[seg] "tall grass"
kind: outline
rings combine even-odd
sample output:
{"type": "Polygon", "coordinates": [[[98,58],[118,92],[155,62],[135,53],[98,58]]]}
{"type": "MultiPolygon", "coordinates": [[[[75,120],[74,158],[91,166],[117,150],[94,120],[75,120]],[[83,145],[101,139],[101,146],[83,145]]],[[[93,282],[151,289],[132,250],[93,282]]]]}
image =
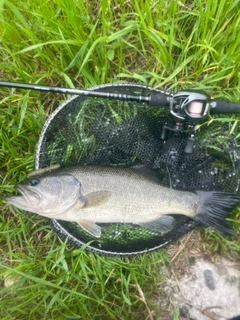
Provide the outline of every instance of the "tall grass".
{"type": "MultiPolygon", "coordinates": [[[[211,95],[240,102],[240,1],[217,0],[171,1],[138,0],[92,1],[54,0],[50,1],[20,0],[0,0],[0,78],[4,80],[83,88],[87,88],[98,84],[121,81],[133,81],[177,90],[183,88],[200,88],[208,91],[211,95]]],[[[152,316],[148,310],[155,310],[155,315],[162,312],[151,304],[159,271],[168,261],[166,249],[152,254],[132,259],[108,258],[86,253],[84,249],[69,248],[54,235],[48,225],[39,217],[22,213],[8,206],[1,199],[0,238],[1,249],[0,270],[0,319],[145,319],[152,316]]],[[[0,156],[1,196],[11,193],[15,184],[24,179],[33,166],[35,148],[42,125],[49,114],[66,96],[3,88],[0,91],[1,104],[0,121],[0,156]]],[[[221,243],[215,250],[236,251],[240,249],[236,240],[232,245],[223,237],[208,232],[207,237],[211,243],[221,243]]]]}

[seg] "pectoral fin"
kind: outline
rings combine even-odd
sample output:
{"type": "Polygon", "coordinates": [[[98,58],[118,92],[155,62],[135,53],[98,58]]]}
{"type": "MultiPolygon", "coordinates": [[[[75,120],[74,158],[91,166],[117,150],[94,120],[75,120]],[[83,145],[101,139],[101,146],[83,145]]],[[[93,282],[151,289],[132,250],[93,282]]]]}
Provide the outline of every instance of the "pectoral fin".
{"type": "Polygon", "coordinates": [[[99,190],[101,191],[92,192],[84,196],[86,197],[87,202],[85,206],[86,207],[97,207],[102,205],[106,203],[109,199],[111,195],[111,192],[104,190],[99,190]]]}
{"type": "Polygon", "coordinates": [[[101,236],[101,227],[96,224],[96,223],[86,220],[79,220],[78,223],[80,226],[80,227],[93,236],[97,238],[100,238],[101,236]]]}
{"type": "Polygon", "coordinates": [[[171,231],[174,227],[175,223],[175,219],[172,217],[168,215],[164,215],[154,220],[141,223],[138,223],[139,225],[148,229],[152,231],[163,232],[167,232],[171,231]]]}

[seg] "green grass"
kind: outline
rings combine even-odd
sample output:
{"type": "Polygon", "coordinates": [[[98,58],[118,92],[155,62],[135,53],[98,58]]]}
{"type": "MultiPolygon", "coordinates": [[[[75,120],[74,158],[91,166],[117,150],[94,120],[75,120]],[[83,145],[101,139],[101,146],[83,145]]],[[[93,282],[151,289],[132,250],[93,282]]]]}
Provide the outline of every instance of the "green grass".
{"type": "MultiPolygon", "coordinates": [[[[184,88],[202,88],[213,96],[240,102],[240,0],[148,1],[141,0],[89,1],[57,0],[51,1],[17,0],[0,0],[0,30],[1,43],[0,78],[4,80],[83,88],[87,88],[98,84],[121,81],[130,81],[178,90],[184,88]]],[[[0,223],[0,278],[0,319],[146,319],[149,314],[148,308],[159,315],[161,311],[152,303],[160,268],[169,262],[167,249],[148,255],[127,259],[100,257],[80,249],[69,248],[56,237],[40,217],[22,213],[6,205],[2,198],[13,191],[13,186],[32,170],[36,144],[42,127],[47,117],[66,97],[56,94],[1,88],[0,137],[1,216],[0,223]],[[12,281],[12,286],[6,286],[7,280],[12,281]]],[[[203,231],[206,250],[217,252],[239,252],[239,243],[210,231],[203,231]]],[[[233,217],[237,229],[239,225],[239,213],[233,217]]]]}

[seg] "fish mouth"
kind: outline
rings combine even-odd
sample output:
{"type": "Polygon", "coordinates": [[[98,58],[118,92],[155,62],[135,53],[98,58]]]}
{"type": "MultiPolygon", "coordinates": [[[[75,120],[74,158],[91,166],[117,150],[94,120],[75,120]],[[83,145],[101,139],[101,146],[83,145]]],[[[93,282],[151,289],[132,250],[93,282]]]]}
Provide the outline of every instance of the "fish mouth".
{"type": "Polygon", "coordinates": [[[40,194],[36,192],[31,190],[26,186],[17,185],[16,187],[15,185],[15,190],[21,195],[7,197],[5,198],[6,202],[15,206],[21,209],[27,210],[31,207],[37,206],[41,200],[42,198],[40,194]]]}

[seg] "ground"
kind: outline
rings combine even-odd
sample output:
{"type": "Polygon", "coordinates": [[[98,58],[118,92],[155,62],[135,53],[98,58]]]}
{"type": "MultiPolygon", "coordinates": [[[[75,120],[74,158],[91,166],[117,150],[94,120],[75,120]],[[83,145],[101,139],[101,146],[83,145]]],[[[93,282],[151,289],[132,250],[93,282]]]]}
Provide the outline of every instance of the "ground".
{"type": "Polygon", "coordinates": [[[161,312],[160,320],[168,320],[177,319],[182,320],[186,319],[193,320],[225,320],[240,315],[240,253],[236,253],[214,254],[204,250],[199,232],[195,230],[183,238],[179,247],[179,242],[170,246],[169,251],[171,258],[171,263],[165,269],[161,269],[160,274],[161,279],[166,278],[166,281],[160,281],[158,297],[155,302],[159,305],[161,312]]]}

